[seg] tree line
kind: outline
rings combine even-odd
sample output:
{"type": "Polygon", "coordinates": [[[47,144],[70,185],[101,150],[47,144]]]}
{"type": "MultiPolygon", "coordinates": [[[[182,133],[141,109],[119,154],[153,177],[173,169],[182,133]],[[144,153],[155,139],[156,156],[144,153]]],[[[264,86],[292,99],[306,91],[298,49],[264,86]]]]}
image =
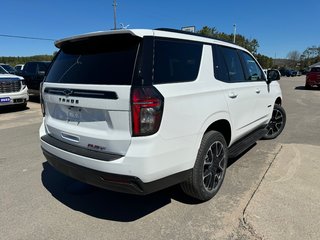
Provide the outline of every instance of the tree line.
{"type": "Polygon", "coordinates": [[[301,54],[300,52],[296,50],[292,51],[289,52],[287,56],[288,59],[291,60],[291,64],[294,65],[298,66],[302,69],[308,68],[311,65],[315,63],[320,62],[320,46],[310,46],[312,47],[307,47],[301,54]]]}
{"type": "Polygon", "coordinates": [[[13,56],[7,57],[3,57],[5,56],[0,57],[0,63],[4,63],[8,64],[12,66],[14,66],[18,64],[25,64],[26,62],[35,61],[50,61],[53,59],[53,55],[34,55],[36,56],[20,57],[21,56],[15,57],[11,57],[13,56]]]}

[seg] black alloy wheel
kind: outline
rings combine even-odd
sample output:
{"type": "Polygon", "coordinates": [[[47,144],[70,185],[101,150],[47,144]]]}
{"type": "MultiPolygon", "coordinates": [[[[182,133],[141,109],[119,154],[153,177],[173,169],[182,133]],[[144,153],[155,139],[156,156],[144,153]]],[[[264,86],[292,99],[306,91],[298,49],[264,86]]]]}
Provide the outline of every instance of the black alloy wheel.
{"type": "Polygon", "coordinates": [[[228,151],[226,142],[222,134],[218,132],[214,131],[208,131],[204,136],[201,142],[196,161],[192,172],[186,182],[181,183],[181,187],[184,192],[188,195],[192,197],[201,201],[206,201],[210,199],[216,195],[220,188],[224,179],[227,167],[228,157],[228,151]]]}
{"type": "Polygon", "coordinates": [[[285,111],[281,105],[275,104],[273,111],[272,116],[266,128],[267,130],[267,132],[263,139],[273,139],[279,136],[283,130],[285,126],[286,122],[286,115],[285,111]]]}
{"type": "Polygon", "coordinates": [[[216,191],[219,186],[221,185],[221,181],[224,175],[224,174],[226,167],[224,148],[223,144],[219,141],[215,141],[209,148],[205,157],[203,167],[203,183],[205,188],[208,192],[215,191],[216,191]]]}

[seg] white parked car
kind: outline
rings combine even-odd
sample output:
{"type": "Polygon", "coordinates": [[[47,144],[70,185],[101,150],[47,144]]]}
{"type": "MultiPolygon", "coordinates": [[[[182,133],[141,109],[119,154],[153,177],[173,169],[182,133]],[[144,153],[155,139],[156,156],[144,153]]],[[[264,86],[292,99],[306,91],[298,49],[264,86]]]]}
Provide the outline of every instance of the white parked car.
{"type": "Polygon", "coordinates": [[[63,173],[81,181],[110,190],[139,194],[147,194],[179,183],[185,193],[202,201],[210,199],[218,192],[226,173],[228,158],[238,156],[261,138],[269,139],[277,137],[284,128],[286,120],[285,110],[281,107],[282,99],[281,89],[277,81],[280,77],[277,71],[270,72],[268,80],[260,65],[248,51],[236,45],[206,37],[170,29],[156,30],[121,30],[91,33],[59,40],[55,44],[60,50],[51,67],[42,86],[41,95],[44,119],[40,129],[41,146],[45,156],[50,164],[63,173]]]}
{"type": "Polygon", "coordinates": [[[18,105],[24,108],[27,106],[27,102],[29,99],[28,93],[28,89],[26,85],[23,77],[18,76],[10,74],[0,66],[0,107],[7,105],[18,105]]]}
{"type": "Polygon", "coordinates": [[[18,64],[13,68],[17,69],[15,70],[19,72],[23,70],[24,64],[18,64]]]}

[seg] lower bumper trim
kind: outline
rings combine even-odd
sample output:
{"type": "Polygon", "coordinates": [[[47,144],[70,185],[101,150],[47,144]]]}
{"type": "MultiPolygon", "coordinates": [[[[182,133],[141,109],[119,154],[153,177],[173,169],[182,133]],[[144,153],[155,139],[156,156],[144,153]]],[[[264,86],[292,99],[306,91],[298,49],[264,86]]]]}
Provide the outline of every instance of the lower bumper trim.
{"type": "Polygon", "coordinates": [[[43,153],[50,164],[57,170],[61,172],[66,175],[85,183],[109,190],[114,191],[140,195],[144,195],[149,194],[185,181],[189,175],[192,169],[186,170],[155,181],[146,183],[142,182],[138,177],[103,172],[87,168],[70,162],[60,158],[50,153],[42,148],[43,153]]]}

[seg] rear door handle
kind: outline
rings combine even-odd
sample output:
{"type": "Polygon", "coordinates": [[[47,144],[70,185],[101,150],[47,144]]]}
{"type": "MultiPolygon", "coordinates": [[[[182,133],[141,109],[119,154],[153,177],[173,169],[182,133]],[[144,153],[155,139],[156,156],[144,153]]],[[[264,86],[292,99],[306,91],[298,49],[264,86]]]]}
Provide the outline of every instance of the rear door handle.
{"type": "Polygon", "coordinates": [[[261,90],[257,88],[256,91],[257,95],[258,94],[262,91],[261,90]]]}
{"type": "Polygon", "coordinates": [[[230,92],[229,95],[230,98],[235,98],[239,95],[233,92],[230,92]]]}

